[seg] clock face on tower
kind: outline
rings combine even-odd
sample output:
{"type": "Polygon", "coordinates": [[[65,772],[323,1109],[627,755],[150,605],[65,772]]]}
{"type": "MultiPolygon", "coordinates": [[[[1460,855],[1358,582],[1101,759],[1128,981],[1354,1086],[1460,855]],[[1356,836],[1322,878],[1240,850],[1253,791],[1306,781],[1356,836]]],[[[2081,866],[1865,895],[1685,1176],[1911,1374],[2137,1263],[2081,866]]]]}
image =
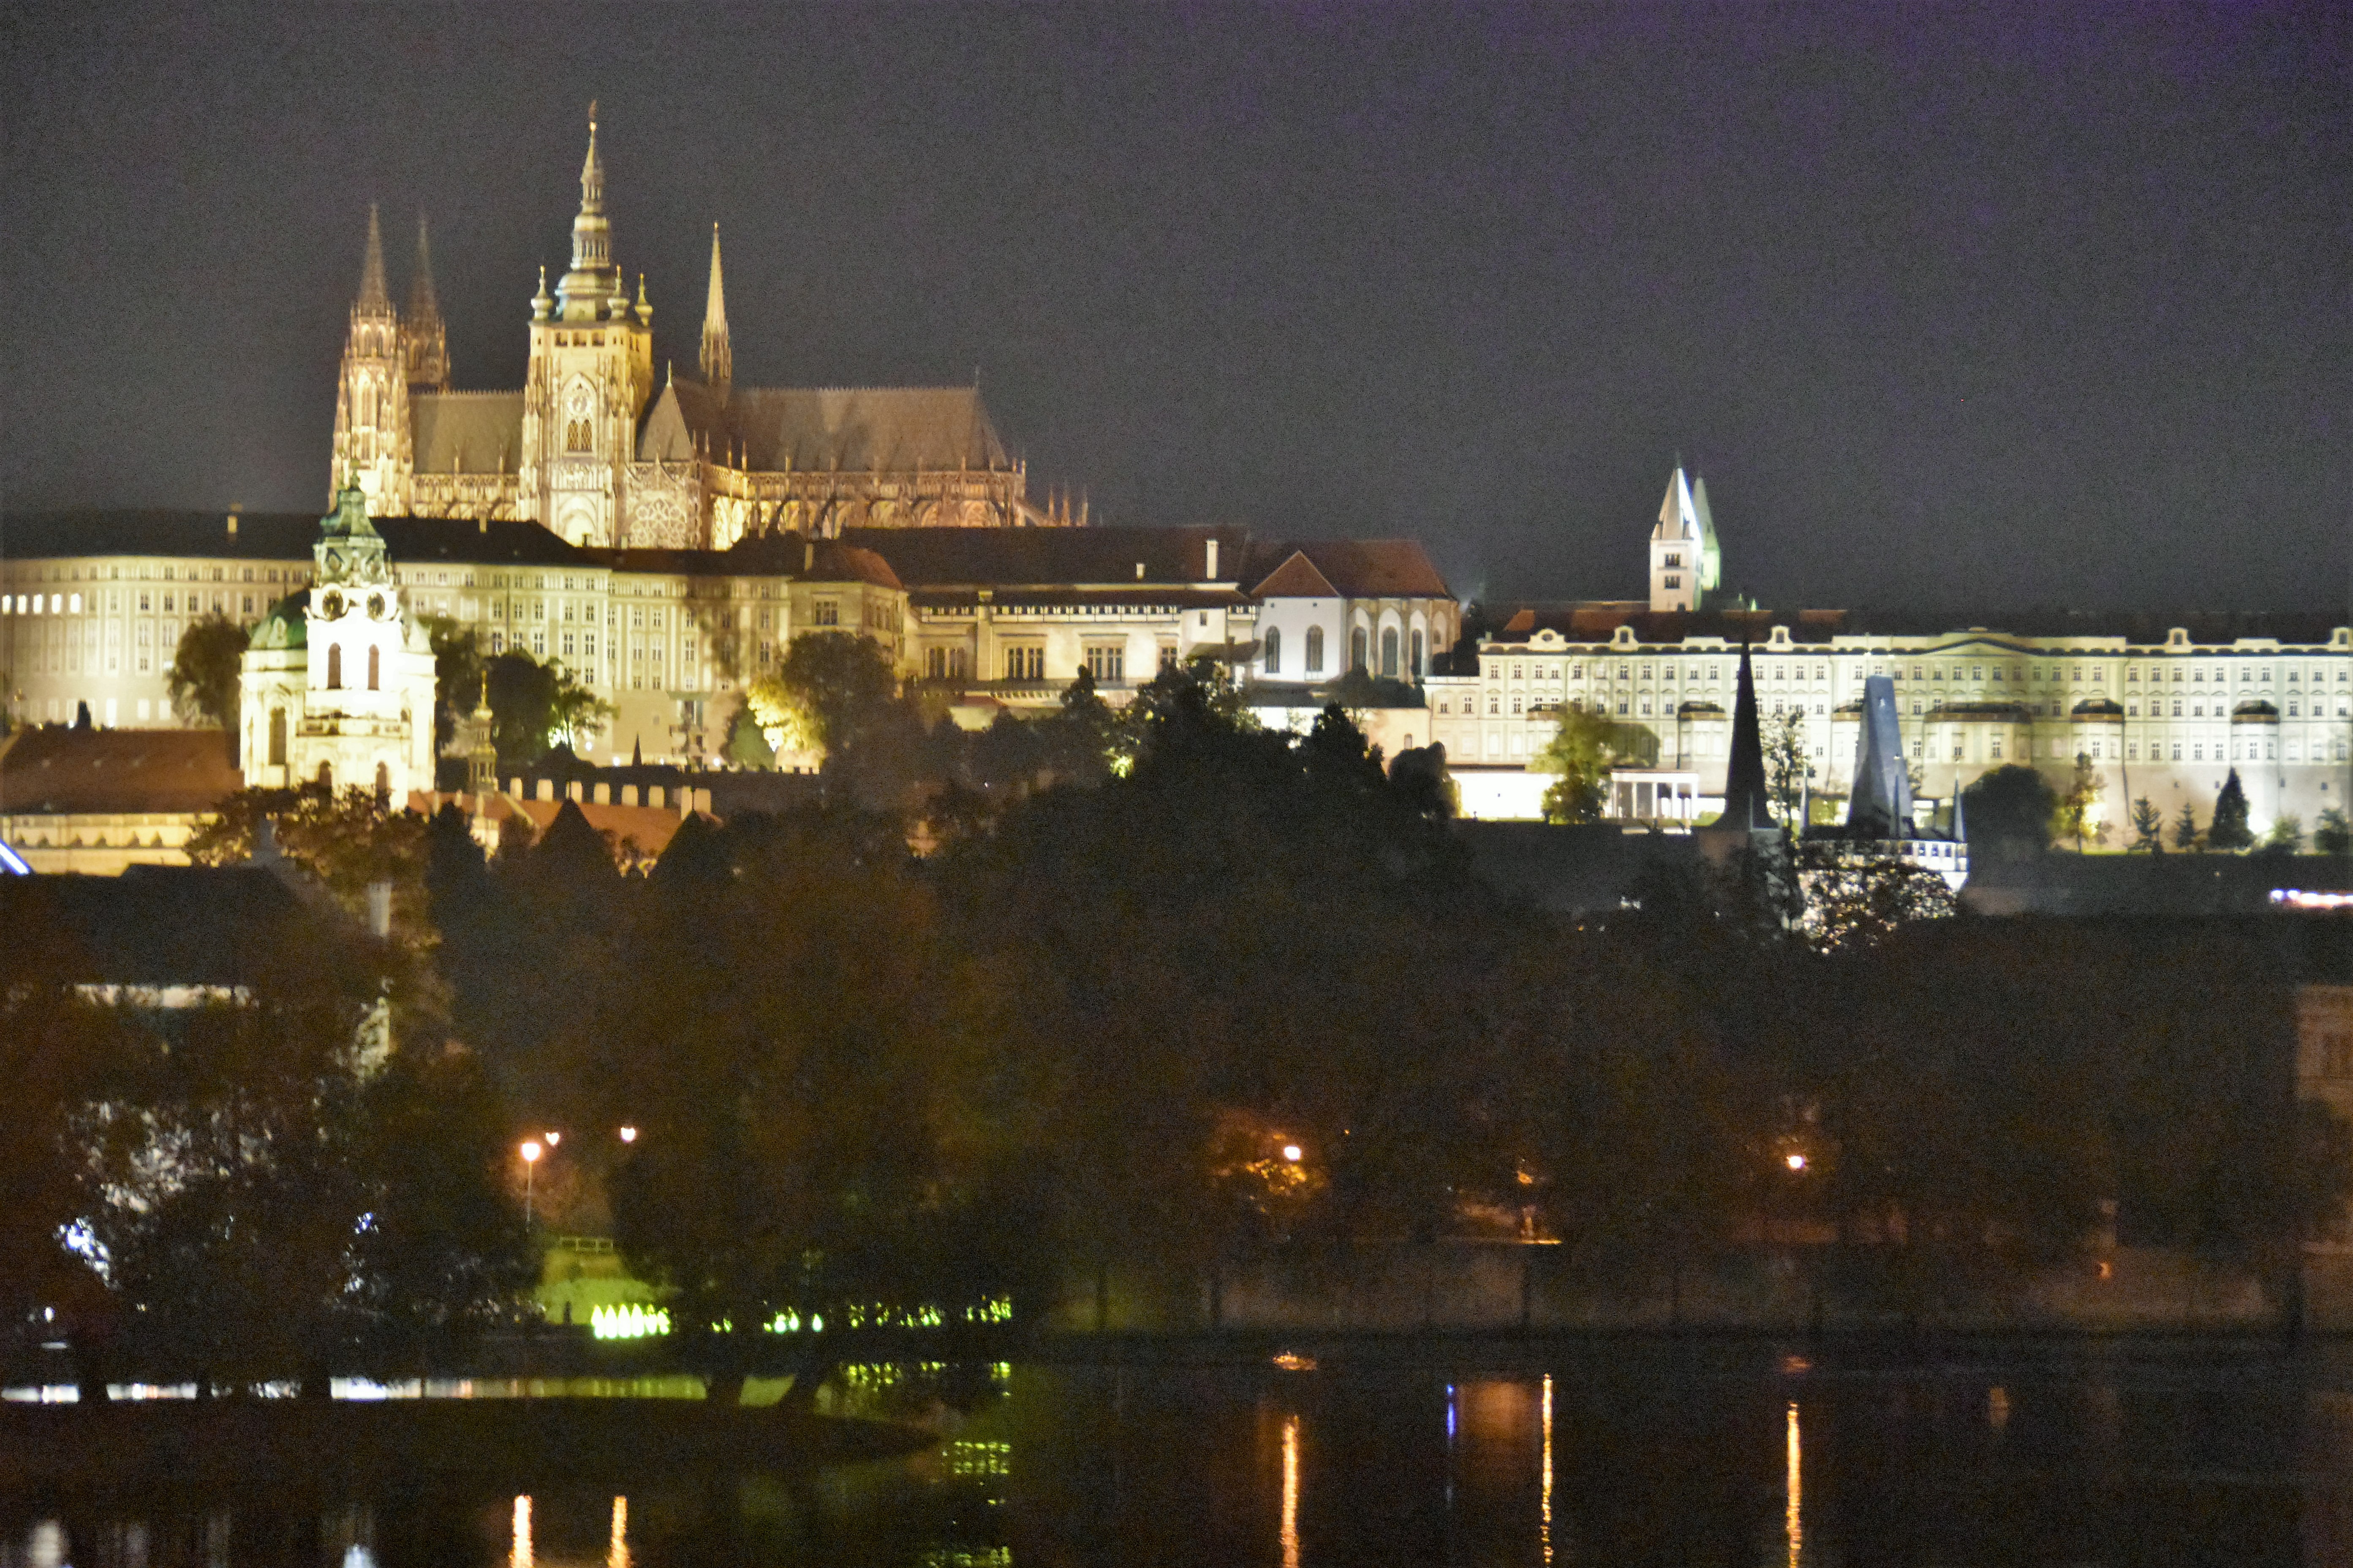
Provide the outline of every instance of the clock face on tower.
{"type": "Polygon", "coordinates": [[[345,600],[339,591],[330,589],[322,599],[322,610],[327,619],[335,619],[342,617],[345,609],[345,600]]]}
{"type": "Polygon", "coordinates": [[[575,417],[586,417],[593,412],[593,395],[585,384],[575,384],[570,392],[567,403],[567,412],[575,417]]]}
{"type": "Polygon", "coordinates": [[[385,595],[381,593],[371,594],[367,601],[367,613],[372,619],[381,620],[386,618],[388,606],[385,595]]]}

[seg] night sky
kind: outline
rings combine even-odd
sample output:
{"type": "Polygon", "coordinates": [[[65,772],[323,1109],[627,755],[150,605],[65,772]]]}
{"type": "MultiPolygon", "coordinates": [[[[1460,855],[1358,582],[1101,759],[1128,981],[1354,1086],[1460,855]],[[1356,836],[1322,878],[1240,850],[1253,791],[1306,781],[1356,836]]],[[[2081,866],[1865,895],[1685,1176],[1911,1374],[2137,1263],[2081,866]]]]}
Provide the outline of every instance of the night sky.
{"type": "Polygon", "coordinates": [[[27,8],[0,10],[1,500],[9,510],[84,504],[323,509],[336,365],[371,198],[384,204],[395,300],[405,300],[417,211],[427,211],[458,385],[519,386],[537,264],[562,270],[590,98],[599,99],[617,260],[649,278],[659,356],[693,364],[711,222],[722,224],[738,384],[957,383],[974,375],[1034,484],[1082,487],[1113,523],[1243,522],[1267,532],[1420,536],[1462,595],[1614,596],[1641,592],[1644,534],[1678,451],[1709,479],[1728,584],[1770,605],[2327,607],[2347,602],[2353,40],[2342,6],[1709,7],[719,7],[636,5],[27,8]]]}

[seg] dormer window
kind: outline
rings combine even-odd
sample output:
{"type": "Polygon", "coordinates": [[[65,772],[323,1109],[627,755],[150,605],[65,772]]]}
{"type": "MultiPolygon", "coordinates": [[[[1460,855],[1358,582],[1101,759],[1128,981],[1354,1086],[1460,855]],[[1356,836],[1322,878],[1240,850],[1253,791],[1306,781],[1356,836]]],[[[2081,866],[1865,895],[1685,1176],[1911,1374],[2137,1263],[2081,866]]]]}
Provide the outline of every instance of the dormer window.
{"type": "MultiPolygon", "coordinates": [[[[1663,564],[1668,567],[1678,568],[1682,566],[1683,563],[1680,552],[1668,552],[1663,558],[1663,564]]],[[[1673,579],[1670,578],[1670,585],[1673,584],[1673,579]]]]}

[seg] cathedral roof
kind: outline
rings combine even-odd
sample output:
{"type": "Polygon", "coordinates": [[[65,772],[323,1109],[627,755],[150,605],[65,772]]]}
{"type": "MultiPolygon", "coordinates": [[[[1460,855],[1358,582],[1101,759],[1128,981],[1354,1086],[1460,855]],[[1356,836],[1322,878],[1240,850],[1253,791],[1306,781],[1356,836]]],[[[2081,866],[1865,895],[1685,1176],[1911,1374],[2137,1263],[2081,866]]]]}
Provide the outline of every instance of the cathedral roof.
{"type": "Polygon", "coordinates": [[[414,468],[417,473],[513,473],[519,471],[525,394],[519,392],[413,392],[410,395],[414,468]]]}
{"type": "Polygon", "coordinates": [[[1007,468],[1012,466],[976,387],[812,388],[733,388],[725,395],[691,380],[674,380],[658,395],[643,425],[639,458],[683,459],[701,450],[754,471],[831,470],[852,472],[1007,468]]]}
{"type": "Polygon", "coordinates": [[[1002,529],[855,529],[845,531],[843,540],[880,553],[909,588],[960,586],[1130,586],[1138,584],[1193,584],[1212,581],[1207,561],[1208,542],[1217,540],[1221,555],[1218,581],[1231,580],[1247,543],[1247,531],[1238,527],[1087,527],[1002,529]]]}
{"type": "Polygon", "coordinates": [[[1332,593],[1350,597],[1452,597],[1451,591],[1419,542],[1410,540],[1314,540],[1291,542],[1252,542],[1243,573],[1245,582],[1264,574],[1254,592],[1260,595],[1315,596],[1332,593]],[[1313,578],[1293,569],[1293,556],[1302,557],[1314,574],[1313,578]],[[1316,578],[1325,585],[1321,591],[1311,585],[1316,578]]]}
{"type": "Polygon", "coordinates": [[[896,590],[902,585],[888,562],[874,551],[828,540],[805,542],[797,534],[781,533],[746,538],[726,551],[640,548],[586,548],[576,552],[579,558],[626,572],[671,573],[705,576],[780,576],[821,583],[857,582],[896,590]]]}

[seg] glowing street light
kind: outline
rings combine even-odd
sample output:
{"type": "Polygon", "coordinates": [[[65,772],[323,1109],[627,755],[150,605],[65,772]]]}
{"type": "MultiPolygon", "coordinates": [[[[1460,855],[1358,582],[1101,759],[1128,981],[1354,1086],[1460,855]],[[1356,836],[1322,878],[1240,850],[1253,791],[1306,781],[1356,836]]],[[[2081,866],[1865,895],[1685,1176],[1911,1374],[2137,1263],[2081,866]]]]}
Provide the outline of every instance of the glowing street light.
{"type": "Polygon", "coordinates": [[[1803,1173],[1808,1167],[1808,1157],[1800,1152],[1791,1152],[1785,1157],[1785,1164],[1791,1173],[1803,1173]]]}
{"type": "Polygon", "coordinates": [[[1302,1147],[1296,1143],[1285,1143],[1281,1151],[1283,1160],[1288,1163],[1296,1163],[1302,1160],[1303,1152],[1302,1147]]]}
{"type": "Polygon", "coordinates": [[[559,1131],[550,1131],[543,1135],[546,1146],[552,1150],[560,1144],[561,1135],[559,1131]]]}
{"type": "Polygon", "coordinates": [[[638,1129],[634,1126],[624,1125],[618,1129],[618,1136],[620,1141],[625,1143],[632,1143],[636,1141],[638,1134],[638,1129]]]}
{"type": "Polygon", "coordinates": [[[525,1217],[527,1226],[531,1221],[533,1211],[533,1180],[536,1163],[544,1152],[541,1143],[535,1140],[525,1140],[520,1145],[519,1152],[526,1168],[526,1189],[525,1217]]]}

